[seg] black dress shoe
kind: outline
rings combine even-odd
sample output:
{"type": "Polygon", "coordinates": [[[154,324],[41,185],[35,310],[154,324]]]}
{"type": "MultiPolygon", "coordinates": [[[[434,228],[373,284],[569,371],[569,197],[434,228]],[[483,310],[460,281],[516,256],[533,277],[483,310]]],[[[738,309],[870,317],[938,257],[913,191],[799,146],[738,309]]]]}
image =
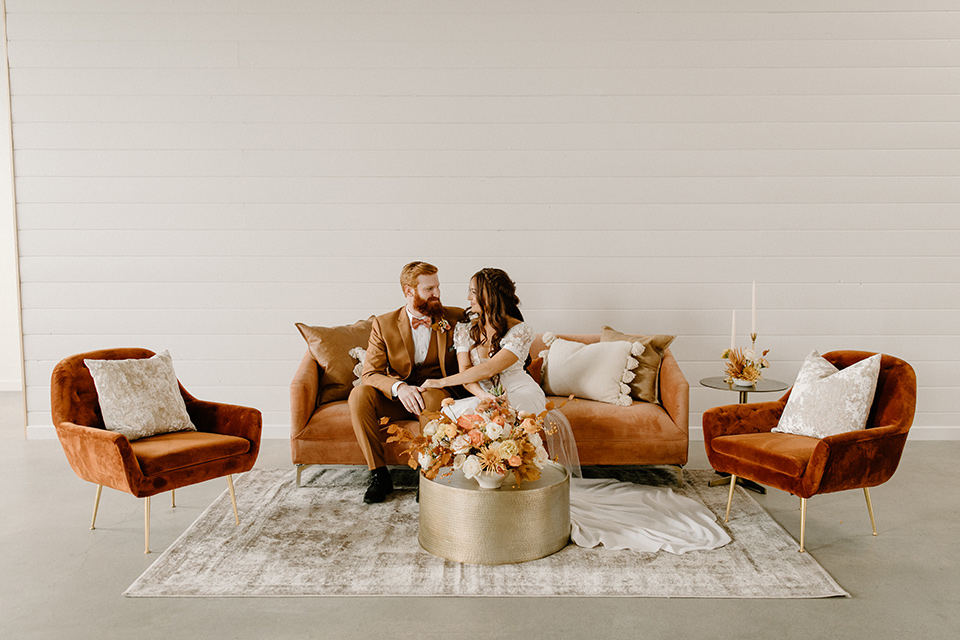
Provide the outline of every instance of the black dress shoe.
{"type": "Polygon", "coordinates": [[[381,467],[371,471],[371,481],[364,495],[363,502],[368,504],[384,502],[386,498],[393,490],[393,484],[389,472],[386,467],[381,467]]]}

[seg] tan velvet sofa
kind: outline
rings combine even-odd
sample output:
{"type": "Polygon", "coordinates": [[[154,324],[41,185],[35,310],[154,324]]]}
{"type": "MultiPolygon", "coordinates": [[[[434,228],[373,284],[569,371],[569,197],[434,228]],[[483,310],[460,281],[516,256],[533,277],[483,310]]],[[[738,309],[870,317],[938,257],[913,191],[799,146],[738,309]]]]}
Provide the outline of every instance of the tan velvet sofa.
{"type": "MultiPolygon", "coordinates": [[[[608,465],[670,465],[679,467],[681,474],[688,457],[689,385],[672,353],[667,348],[663,355],[659,379],[660,404],[635,401],[627,407],[580,399],[568,403],[561,409],[569,420],[576,438],[581,464],[585,466],[608,465]]],[[[308,349],[291,383],[291,460],[297,467],[298,485],[303,467],[310,465],[335,464],[359,465],[365,462],[355,438],[346,401],[330,402],[316,406],[321,370],[308,349]]],[[[388,464],[406,464],[406,456],[400,456],[401,446],[389,444],[384,447],[388,464]]],[[[600,334],[559,335],[559,337],[588,344],[600,341],[600,334]]],[[[531,348],[531,354],[538,354],[546,347],[538,334],[531,348]]],[[[531,374],[539,378],[538,361],[531,364],[531,374]]],[[[415,420],[404,426],[415,427],[415,420]]]]}

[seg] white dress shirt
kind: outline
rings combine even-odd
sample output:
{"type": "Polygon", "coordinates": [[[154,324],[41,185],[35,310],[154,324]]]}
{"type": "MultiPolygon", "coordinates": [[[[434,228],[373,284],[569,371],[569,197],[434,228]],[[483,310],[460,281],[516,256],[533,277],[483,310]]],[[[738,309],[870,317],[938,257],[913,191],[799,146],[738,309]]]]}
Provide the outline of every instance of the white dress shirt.
{"type": "MultiPolygon", "coordinates": [[[[411,328],[414,344],[414,364],[419,365],[423,363],[427,356],[432,329],[428,326],[421,326],[415,329],[412,326],[414,315],[406,308],[407,314],[411,324],[411,328]]],[[[396,399],[399,387],[404,381],[396,381],[392,387],[392,395],[396,399]]]]}

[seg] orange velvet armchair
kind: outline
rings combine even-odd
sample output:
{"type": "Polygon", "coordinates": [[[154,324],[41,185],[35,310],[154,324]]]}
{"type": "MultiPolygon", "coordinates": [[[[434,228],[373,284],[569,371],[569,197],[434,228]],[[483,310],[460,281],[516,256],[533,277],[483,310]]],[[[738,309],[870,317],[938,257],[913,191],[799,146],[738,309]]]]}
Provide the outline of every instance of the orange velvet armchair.
{"type": "MultiPolygon", "coordinates": [[[[736,478],[741,477],[786,491],[801,498],[801,521],[800,552],[804,551],[807,498],[819,494],[863,488],[873,529],[873,535],[877,535],[869,488],[888,481],[897,469],[914,416],[916,404],[916,378],[913,368],[903,360],[882,354],[877,388],[865,430],[848,432],[820,439],[806,436],[770,432],[779,422],[790,392],[777,401],[716,407],[703,413],[703,431],[708,459],[715,470],[732,474],[726,514],[727,521],[736,478]]],[[[861,351],[834,351],[822,356],[841,370],[875,354],[861,351]]]]}
{"type": "Polygon", "coordinates": [[[171,491],[171,505],[175,506],[174,489],[227,475],[236,523],[240,524],[231,474],[247,471],[253,467],[259,451],[262,422],[261,412],[253,408],[200,401],[179,386],[189,417],[198,430],[163,434],[130,441],[124,435],[105,429],[93,378],[84,363],[85,359],[113,360],[150,358],[155,355],[152,351],[136,348],[122,348],[81,353],[62,360],[53,370],[51,384],[51,412],[58,437],[70,465],[80,478],[98,485],[91,524],[94,529],[102,487],[107,486],[144,499],[145,529],[145,553],[149,553],[150,515],[150,497],[164,491],[171,491]]]}

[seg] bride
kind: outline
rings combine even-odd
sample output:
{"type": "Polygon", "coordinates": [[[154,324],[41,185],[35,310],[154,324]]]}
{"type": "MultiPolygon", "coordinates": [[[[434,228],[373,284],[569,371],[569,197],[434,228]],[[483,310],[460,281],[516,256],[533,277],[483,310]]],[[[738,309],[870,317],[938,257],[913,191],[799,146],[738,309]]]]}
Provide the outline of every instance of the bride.
{"type": "MultiPolygon", "coordinates": [[[[554,409],[547,414],[547,422],[556,427],[554,435],[546,438],[549,452],[571,471],[571,539],[580,546],[593,547],[601,543],[607,548],[655,552],[661,549],[675,553],[717,548],[731,540],[711,512],[698,502],[676,494],[670,488],[639,485],[607,479],[586,479],[581,477],[575,442],[569,423],[561,411],[554,409]]],[[[525,370],[530,361],[529,350],[535,335],[521,314],[515,284],[503,270],[485,267],[470,279],[468,298],[473,321],[456,325],[454,337],[460,372],[444,378],[423,381],[420,390],[461,385],[473,395],[444,408],[454,421],[461,414],[474,411],[481,400],[503,395],[514,410],[541,413],[546,407],[545,393],[525,370]]]]}

